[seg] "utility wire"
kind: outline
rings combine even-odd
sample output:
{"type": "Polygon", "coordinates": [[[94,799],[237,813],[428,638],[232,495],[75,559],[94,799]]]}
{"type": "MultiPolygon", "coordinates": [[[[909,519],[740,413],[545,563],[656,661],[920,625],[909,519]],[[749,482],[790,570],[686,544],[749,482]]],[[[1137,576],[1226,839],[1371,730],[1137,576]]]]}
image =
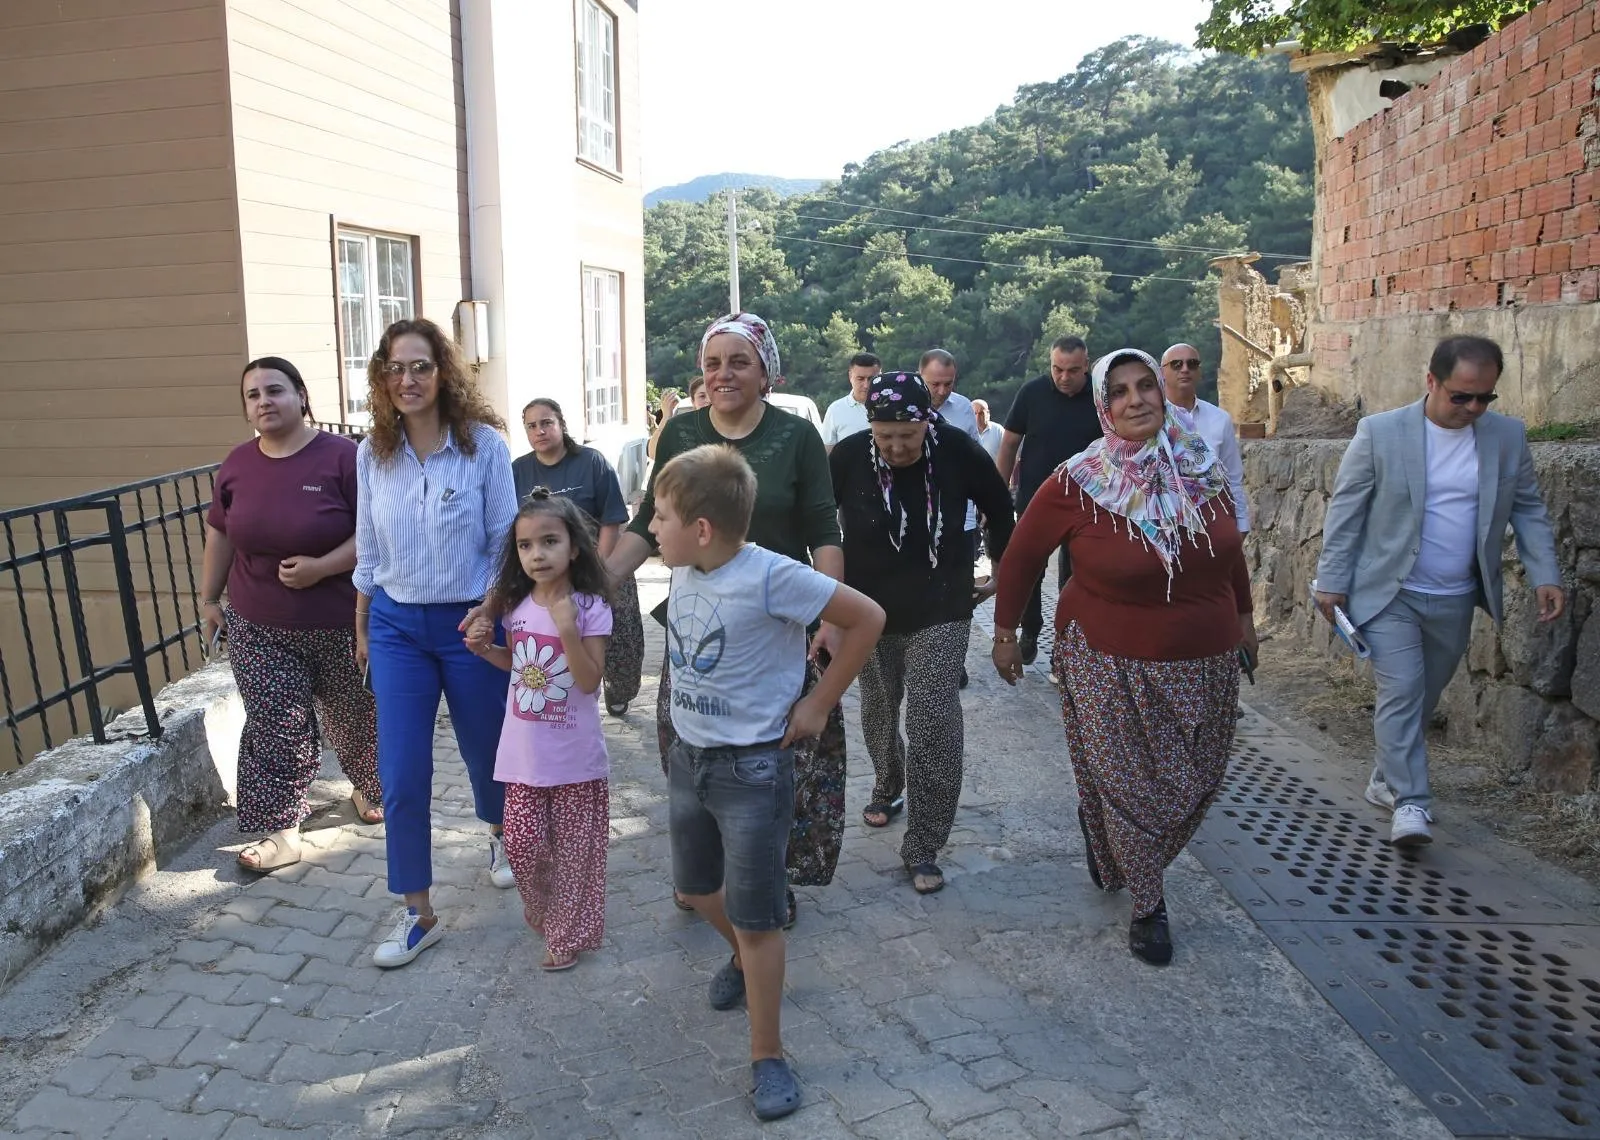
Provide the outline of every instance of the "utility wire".
{"type": "MultiPolygon", "coordinates": [[[[1035,227],[993,222],[967,217],[931,214],[853,202],[842,199],[817,197],[814,192],[806,196],[820,203],[843,206],[851,209],[989,227],[993,229],[1015,231],[1031,230],[1035,227]]],[[[1062,230],[1065,237],[1052,239],[1039,238],[1070,243],[1070,238],[1089,239],[1191,252],[1213,253],[1221,255],[1235,255],[1240,251],[1208,247],[1167,246],[1152,240],[1119,238],[1109,235],[1074,233],[1062,230]]],[[[1309,254],[1292,254],[1255,251],[1260,257],[1300,261],[1309,260],[1309,254]]],[[[819,219],[842,224],[850,219],[827,219],[819,219]]]]}
{"type": "MultiPolygon", "coordinates": [[[[1027,239],[1053,244],[1099,246],[1155,252],[1181,252],[1241,254],[1240,250],[1213,250],[1208,248],[1167,245],[1133,239],[1106,238],[1102,240],[1068,239],[1030,232],[1027,239]]],[[[810,214],[794,214],[794,218],[829,223],[835,226],[865,226],[913,232],[982,237],[1001,236],[1003,235],[893,222],[880,222],[857,218],[849,219],[834,219],[810,214]]]]}
{"type": "MultiPolygon", "coordinates": [[[[1064,265],[1050,267],[944,256],[908,251],[903,256],[1000,268],[1008,268],[1040,273],[1058,273],[1062,272],[1096,274],[1106,277],[1161,281],[1195,285],[1213,283],[1205,279],[1189,279],[1163,276],[1122,273],[1076,266],[1064,265]]],[[[794,242],[880,254],[886,256],[901,256],[895,252],[846,243],[828,241],[778,233],[773,233],[774,240],[794,242]]]]}

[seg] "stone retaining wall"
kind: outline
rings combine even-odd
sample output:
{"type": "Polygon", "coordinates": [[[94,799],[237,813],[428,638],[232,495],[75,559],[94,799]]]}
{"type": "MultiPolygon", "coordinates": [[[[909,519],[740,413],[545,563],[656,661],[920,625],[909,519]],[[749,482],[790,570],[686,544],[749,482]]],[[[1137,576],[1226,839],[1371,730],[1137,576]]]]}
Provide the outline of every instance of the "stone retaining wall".
{"type": "MultiPolygon", "coordinates": [[[[1467,658],[1440,702],[1448,742],[1497,752],[1509,766],[1530,770],[1537,788],[1576,794],[1594,789],[1600,768],[1600,616],[1595,616],[1600,588],[1600,446],[1585,444],[1532,444],[1536,472],[1550,512],[1569,602],[1566,614],[1550,626],[1537,626],[1533,596],[1509,534],[1506,541],[1505,623],[1498,633],[1483,611],[1477,613],[1467,658]]],[[[1309,592],[1320,550],[1323,518],[1346,440],[1267,440],[1242,443],[1254,527],[1246,546],[1259,624],[1330,654],[1343,651],[1327,624],[1312,609],[1309,592]]]]}
{"type": "Polygon", "coordinates": [[[244,714],[227,664],[214,664],[165,688],[156,699],[164,730],[159,742],[145,738],[142,710],[123,715],[107,727],[113,741],[100,746],[85,736],[39,755],[28,766],[0,777],[0,985],[18,972],[53,943],[160,862],[166,851],[191,837],[198,824],[233,803],[236,787],[237,747],[244,714]]]}

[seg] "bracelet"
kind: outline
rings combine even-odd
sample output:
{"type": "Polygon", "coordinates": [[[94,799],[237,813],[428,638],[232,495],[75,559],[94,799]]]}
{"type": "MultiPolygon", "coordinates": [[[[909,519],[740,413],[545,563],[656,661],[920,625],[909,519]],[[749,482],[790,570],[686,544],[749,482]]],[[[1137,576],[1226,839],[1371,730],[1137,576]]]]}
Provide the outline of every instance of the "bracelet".
{"type": "Polygon", "coordinates": [[[997,632],[993,635],[992,639],[995,644],[1015,644],[1018,640],[1017,635],[1013,632],[1007,635],[997,632]]]}
{"type": "Polygon", "coordinates": [[[202,606],[207,606],[220,605],[220,597],[218,598],[206,598],[201,600],[202,606]]]}
{"type": "Polygon", "coordinates": [[[355,612],[357,616],[364,616],[370,614],[370,607],[364,608],[357,607],[355,612]]]}

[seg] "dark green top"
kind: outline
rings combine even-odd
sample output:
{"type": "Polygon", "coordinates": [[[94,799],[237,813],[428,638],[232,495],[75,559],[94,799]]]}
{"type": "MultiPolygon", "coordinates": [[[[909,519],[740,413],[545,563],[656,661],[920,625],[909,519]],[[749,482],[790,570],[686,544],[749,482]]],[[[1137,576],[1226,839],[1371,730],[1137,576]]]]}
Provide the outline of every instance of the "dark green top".
{"type": "Polygon", "coordinates": [[[658,441],[655,464],[640,507],[628,529],[656,546],[648,527],[654,515],[655,473],[677,455],[704,444],[723,443],[736,447],[750,464],[757,478],[757,497],[747,540],[809,566],[812,552],[821,547],[842,545],[827,454],[818,431],[810,422],[769,404],[755,430],[741,440],[726,439],[712,425],[708,408],[670,418],[658,441]]]}

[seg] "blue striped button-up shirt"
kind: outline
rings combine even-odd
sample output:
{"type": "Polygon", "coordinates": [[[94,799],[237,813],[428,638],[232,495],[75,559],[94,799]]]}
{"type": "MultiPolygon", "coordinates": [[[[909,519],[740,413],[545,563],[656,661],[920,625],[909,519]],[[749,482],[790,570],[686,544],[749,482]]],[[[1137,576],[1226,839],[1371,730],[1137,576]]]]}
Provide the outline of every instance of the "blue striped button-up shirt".
{"type": "Polygon", "coordinates": [[[373,454],[369,440],[362,441],[357,454],[358,493],[356,589],[369,596],[380,588],[394,601],[406,604],[458,603],[481,600],[491,584],[502,548],[518,510],[508,447],[498,433],[486,425],[474,425],[475,456],[463,455],[450,433],[437,452],[421,460],[402,434],[401,449],[386,462],[373,454]]]}

